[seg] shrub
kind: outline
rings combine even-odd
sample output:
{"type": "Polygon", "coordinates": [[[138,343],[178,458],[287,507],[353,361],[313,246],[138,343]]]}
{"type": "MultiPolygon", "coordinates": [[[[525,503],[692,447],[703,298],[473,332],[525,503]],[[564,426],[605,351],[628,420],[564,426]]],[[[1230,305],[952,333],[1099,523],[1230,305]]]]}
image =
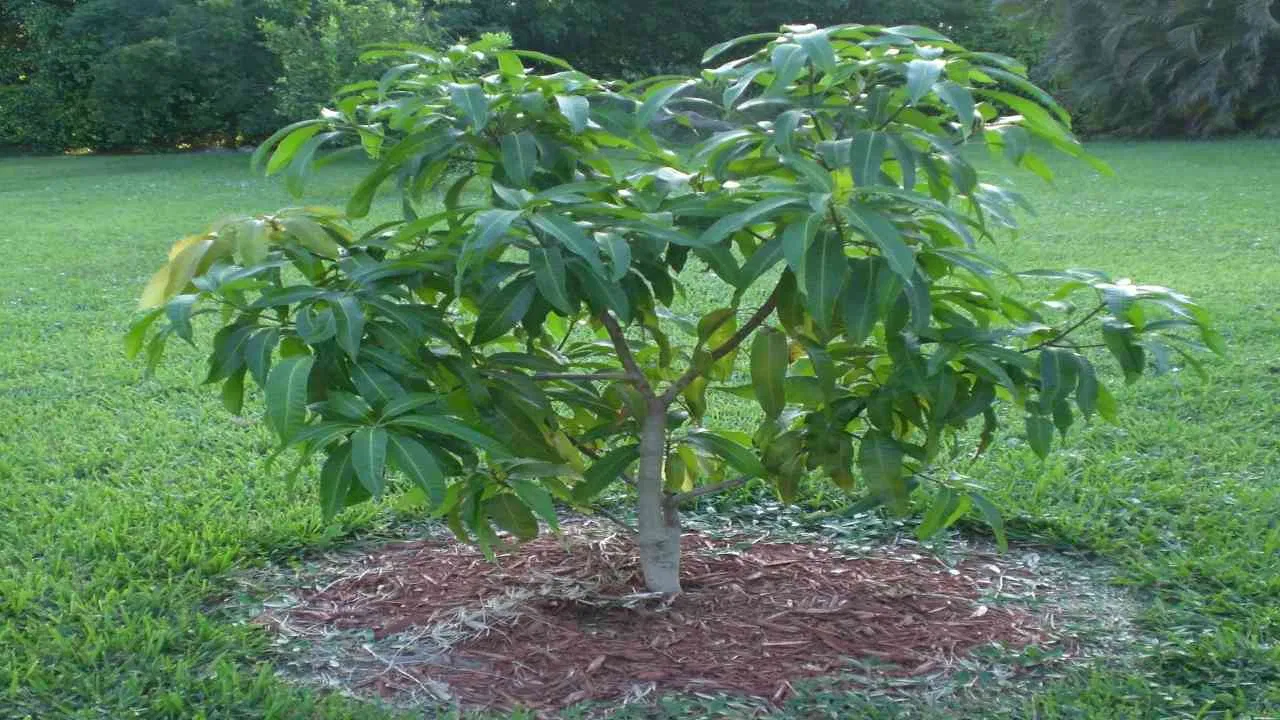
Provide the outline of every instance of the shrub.
{"type": "Polygon", "coordinates": [[[259,149],[258,160],[298,189],[325,147],[357,139],[377,162],[342,210],[298,209],[230,222],[178,243],[143,293],[144,314],[128,334],[129,350],[157,363],[170,336],[191,340],[194,315],[219,314],[207,381],[221,384],[227,407],[240,413],[248,376],[265,389],[266,418],[285,446],[325,456],[317,488],[326,516],[385,492],[390,481],[413,483],[458,535],[492,547],[497,527],[523,539],[556,522],[556,504],[587,508],[614,482],[635,487],[641,566],[650,590],[679,591],[679,508],[699,497],[761,478],[788,502],[810,472],[903,512],[917,484],[940,486],[920,528],[925,535],[975,510],[1000,533],[999,514],[975,488],[933,477],[928,470],[971,439],[981,453],[1001,426],[1000,402],[1019,409],[1030,446],[1041,456],[1081,416],[1114,417],[1114,404],[1078,334],[1096,330],[1130,382],[1177,353],[1194,360],[1195,338],[1219,345],[1201,308],[1176,292],[1081,271],[1029,273],[1055,287],[1034,303],[1017,299],[1019,277],[977,249],[977,242],[1014,223],[1015,193],[983,181],[960,146],[976,140],[1022,167],[1047,175],[1039,147],[1088,159],[1067,130],[1065,113],[1009,59],[965,49],[922,27],[789,27],[716,45],[705,57],[721,63],[693,78],[659,78],[623,87],[602,83],[545,54],[507,50],[489,41],[439,52],[391,47],[371,54],[397,63],[381,80],[352,87],[325,115],[284,128],[259,149]],[[706,396],[713,387],[754,399],[761,412],[753,434],[706,426],[706,396]],[[728,126],[688,148],[665,141],[651,129],[664,112],[687,119],[691,109],[728,126]],[[682,281],[693,275],[720,283],[725,305],[694,318],[674,313],[682,281]],[[347,220],[367,216],[378,189],[393,184],[403,215],[356,236],[347,220]],[[752,379],[746,387],[728,385],[740,353],[752,379]]]}

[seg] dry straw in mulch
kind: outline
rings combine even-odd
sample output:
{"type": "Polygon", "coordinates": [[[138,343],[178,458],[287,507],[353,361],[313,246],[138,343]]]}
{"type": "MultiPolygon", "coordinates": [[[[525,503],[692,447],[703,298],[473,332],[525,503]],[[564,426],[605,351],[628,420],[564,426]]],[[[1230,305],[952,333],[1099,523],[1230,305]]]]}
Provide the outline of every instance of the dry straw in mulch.
{"type": "Polygon", "coordinates": [[[671,599],[644,594],[631,542],[589,524],[579,524],[564,533],[510,548],[491,563],[472,548],[439,539],[390,544],[347,563],[331,580],[268,605],[256,620],[278,633],[282,643],[308,648],[294,664],[297,673],[354,693],[374,693],[393,700],[442,701],[469,707],[529,707],[550,712],[583,700],[615,700],[671,690],[732,693],[779,701],[789,695],[796,680],[837,675],[854,663],[875,662],[886,677],[943,676],[977,648],[996,644],[1010,651],[1032,645],[1072,654],[1076,643],[1054,627],[1051,611],[1008,600],[1018,587],[1026,597],[1043,596],[1044,582],[1025,569],[1001,566],[999,558],[975,555],[950,565],[901,544],[860,557],[847,557],[831,545],[715,539],[691,533],[685,536],[684,593],[671,599]]]}

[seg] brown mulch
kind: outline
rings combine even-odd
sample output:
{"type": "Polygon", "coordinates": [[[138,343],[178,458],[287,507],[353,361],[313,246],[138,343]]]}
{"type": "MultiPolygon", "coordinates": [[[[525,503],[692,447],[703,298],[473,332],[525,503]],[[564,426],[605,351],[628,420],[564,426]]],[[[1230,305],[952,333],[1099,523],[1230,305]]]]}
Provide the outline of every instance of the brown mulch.
{"type": "Polygon", "coordinates": [[[258,621],[277,628],[301,626],[371,630],[375,640],[389,636],[438,637],[448,625],[456,634],[447,651],[406,662],[387,661],[388,670],[370,681],[375,690],[390,696],[417,687],[447,687],[449,696],[465,706],[522,706],[550,710],[588,699],[613,699],[636,693],[638,688],[728,691],[777,701],[788,695],[795,679],[838,674],[852,659],[882,662],[891,674],[914,675],[945,669],[973,648],[993,643],[1019,648],[1049,638],[1032,613],[1015,607],[982,605],[978,599],[994,568],[971,560],[952,567],[900,547],[870,557],[846,558],[826,547],[800,544],[733,542],[686,534],[682,595],[667,599],[644,593],[630,541],[598,532],[542,538],[503,552],[493,564],[469,547],[436,540],[391,544],[362,559],[356,571],[303,595],[294,607],[266,611],[258,621]]]}

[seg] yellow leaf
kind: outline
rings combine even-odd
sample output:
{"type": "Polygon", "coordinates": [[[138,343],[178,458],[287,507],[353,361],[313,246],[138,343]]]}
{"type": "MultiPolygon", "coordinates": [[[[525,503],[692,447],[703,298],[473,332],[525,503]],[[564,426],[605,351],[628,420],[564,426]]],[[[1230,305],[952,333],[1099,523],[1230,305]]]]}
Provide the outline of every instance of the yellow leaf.
{"type": "Polygon", "coordinates": [[[183,249],[174,256],[170,263],[170,273],[169,282],[165,292],[165,300],[182,292],[201,268],[202,261],[215,242],[212,238],[205,236],[195,238],[193,242],[182,241],[183,249]]]}
{"type": "Polygon", "coordinates": [[[162,267],[151,277],[144,289],[139,302],[139,308],[143,310],[149,310],[163,305],[168,298],[166,293],[169,283],[170,266],[167,264],[162,267]]]}

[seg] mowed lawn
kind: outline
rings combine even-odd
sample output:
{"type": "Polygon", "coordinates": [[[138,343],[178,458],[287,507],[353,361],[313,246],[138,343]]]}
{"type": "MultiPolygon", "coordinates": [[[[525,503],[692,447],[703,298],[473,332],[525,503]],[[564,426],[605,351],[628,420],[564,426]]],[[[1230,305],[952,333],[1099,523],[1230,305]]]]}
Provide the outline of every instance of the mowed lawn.
{"type": "MultiPolygon", "coordinates": [[[[389,523],[389,514],[372,505],[347,513],[330,527],[321,522],[308,477],[292,488],[262,465],[272,443],[263,428],[229,418],[214,389],[201,387],[201,353],[172,343],[170,358],[152,380],[122,355],[121,340],[140,288],[174,240],[223,215],[268,210],[292,203],[279,182],[251,176],[244,155],[169,156],[0,159],[0,586],[0,718],[249,717],[394,718],[394,712],[297,688],[276,678],[265,654],[270,639],[254,628],[231,624],[209,609],[236,569],[290,559],[304,548],[341,543],[389,523]]],[[[945,709],[918,702],[882,704],[882,713],[1063,718],[1280,716],[1280,212],[1280,142],[1242,141],[1229,143],[1101,144],[1093,149],[1116,168],[1117,177],[1099,177],[1083,166],[1062,165],[1055,187],[1021,174],[1011,179],[1040,209],[1021,234],[988,249],[1016,267],[1086,266],[1189,292],[1213,312],[1230,346],[1229,356],[1212,362],[1208,382],[1186,372],[1121,390],[1123,426],[1076,427],[1060,453],[1042,464],[1018,441],[1003,442],[968,471],[1005,503],[1014,540],[1059,543],[1095,553],[1140,602],[1139,628],[1147,639],[1129,655],[1042,686],[1029,695],[991,692],[984,704],[945,709]]],[[[802,695],[781,712],[792,717],[857,716],[872,710],[862,699],[802,695]]],[[[336,203],[358,169],[347,167],[322,176],[308,202],[336,203]]]]}

